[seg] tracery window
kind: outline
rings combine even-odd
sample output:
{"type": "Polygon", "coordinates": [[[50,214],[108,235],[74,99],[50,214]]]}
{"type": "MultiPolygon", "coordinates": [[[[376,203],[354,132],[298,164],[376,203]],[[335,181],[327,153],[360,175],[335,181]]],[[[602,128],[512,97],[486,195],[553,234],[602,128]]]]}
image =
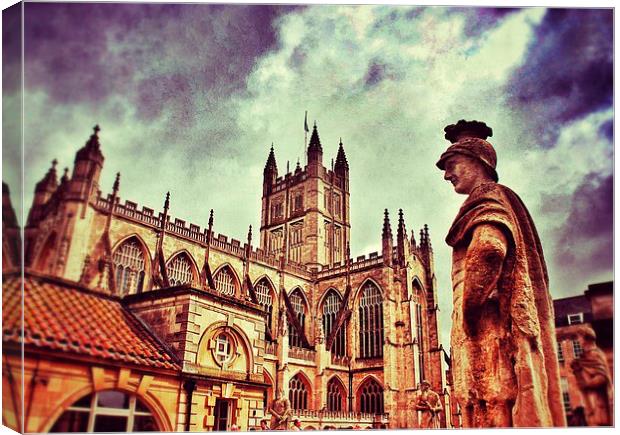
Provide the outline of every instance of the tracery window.
{"type": "Polygon", "coordinates": [[[336,412],[340,412],[345,410],[345,401],[346,393],[340,381],[334,376],[327,384],[327,407],[328,411],[336,412]]]}
{"type": "Polygon", "coordinates": [[[269,244],[269,252],[272,254],[277,254],[281,252],[283,248],[284,237],[284,233],[282,228],[277,228],[279,229],[274,230],[270,233],[269,244]]]}
{"type": "MultiPolygon", "coordinates": [[[[303,297],[300,293],[299,288],[293,292],[289,298],[297,319],[300,325],[302,330],[305,330],[305,315],[306,317],[305,303],[303,297]]],[[[289,335],[289,347],[302,347],[302,342],[301,337],[293,325],[289,325],[288,331],[289,335]]]]}
{"type": "Polygon", "coordinates": [[[271,330],[272,326],[273,306],[272,294],[270,290],[271,288],[267,280],[264,277],[256,286],[255,290],[257,298],[259,303],[263,308],[267,314],[266,324],[268,325],[271,330]]]}
{"type": "Polygon", "coordinates": [[[220,293],[224,295],[230,296],[234,296],[236,293],[235,279],[233,274],[229,267],[224,267],[216,274],[214,278],[216,289],[220,293]]]}
{"type": "Polygon", "coordinates": [[[342,257],[342,234],[341,227],[337,226],[334,226],[334,232],[333,236],[334,240],[334,262],[338,263],[341,261],[342,257]]]}
{"type": "Polygon", "coordinates": [[[359,307],[359,347],[360,351],[359,356],[362,358],[375,358],[383,356],[383,314],[381,293],[377,286],[369,281],[364,286],[360,300],[359,307]]]}
{"type": "Polygon", "coordinates": [[[341,213],[341,204],[340,197],[338,194],[334,193],[333,197],[334,205],[333,204],[334,211],[334,215],[340,217],[341,213]]]}
{"type": "Polygon", "coordinates": [[[299,410],[303,410],[308,409],[309,388],[299,374],[298,374],[289,380],[289,399],[292,409],[299,410]]]}
{"type": "Polygon", "coordinates": [[[142,292],[144,286],[145,276],[145,260],[143,252],[139,243],[135,238],[131,238],[120,245],[113,254],[113,261],[116,287],[119,294],[124,295],[142,292]]]}
{"type": "Polygon", "coordinates": [[[173,260],[168,264],[167,268],[169,280],[171,286],[176,286],[184,284],[191,284],[193,277],[191,261],[185,253],[181,253],[173,258],[173,260]]]}
{"type": "Polygon", "coordinates": [[[360,389],[358,398],[359,404],[359,411],[363,413],[380,414],[384,414],[383,388],[373,379],[369,379],[360,389]]]}
{"type": "Polygon", "coordinates": [[[151,412],[145,404],[135,395],[130,395],[120,391],[108,390],[88,395],[80,399],[64,411],[55,423],[50,432],[103,432],[160,431],[151,412]]]}
{"type": "MultiPolygon", "coordinates": [[[[342,304],[342,300],[339,294],[335,290],[330,290],[323,304],[323,312],[322,316],[323,326],[323,330],[326,338],[330,335],[333,329],[336,325],[338,313],[342,304]]],[[[344,323],[336,334],[330,350],[333,355],[341,357],[346,356],[346,326],[344,323]]]]}
{"type": "Polygon", "coordinates": [[[290,234],[290,259],[295,262],[301,263],[301,259],[303,244],[303,222],[296,222],[291,225],[289,232],[290,234]]]}

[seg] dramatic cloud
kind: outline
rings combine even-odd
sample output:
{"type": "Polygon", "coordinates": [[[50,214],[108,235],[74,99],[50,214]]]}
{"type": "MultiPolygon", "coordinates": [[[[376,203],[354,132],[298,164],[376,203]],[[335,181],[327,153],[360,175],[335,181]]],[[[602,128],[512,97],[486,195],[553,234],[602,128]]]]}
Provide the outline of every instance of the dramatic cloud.
{"type": "Polygon", "coordinates": [[[158,209],[167,190],[172,191],[171,215],[205,226],[210,208],[215,208],[215,230],[243,240],[249,224],[259,225],[262,168],[273,141],[280,175],[299,160],[305,164],[303,118],[307,109],[310,123],[316,119],[324,149],[324,166],[329,166],[342,136],[351,169],[352,256],[379,250],[383,208],[389,208],[395,227],[398,207],[404,210],[408,230],[418,230],[427,222],[430,228],[438,277],[443,342],[447,344],[451,309],[450,252],[443,239],[464,197],[456,195],[434,163],[448,144],[443,137],[443,126],[463,118],[483,120],[493,127],[500,181],[513,188],[525,201],[538,226],[550,271],[552,293],[556,297],[580,293],[594,280],[611,279],[611,203],[613,134],[612,85],[612,10],[491,9],[387,6],[312,6],[301,8],[255,6],[71,4],[27,4],[26,9],[26,204],[31,200],[33,187],[55,156],[67,167],[97,121],[102,125],[101,139],[106,160],[101,180],[102,191],[109,191],[116,171],[121,171],[121,197],[158,209]]]}

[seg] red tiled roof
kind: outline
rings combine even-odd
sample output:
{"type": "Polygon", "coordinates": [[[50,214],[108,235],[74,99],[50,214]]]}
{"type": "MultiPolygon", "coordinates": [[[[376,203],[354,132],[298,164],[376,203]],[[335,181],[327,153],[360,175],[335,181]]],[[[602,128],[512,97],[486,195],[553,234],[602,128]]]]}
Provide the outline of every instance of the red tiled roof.
{"type": "MultiPolygon", "coordinates": [[[[171,369],[180,369],[174,358],[143,324],[116,299],[85,290],[61,281],[26,274],[24,284],[24,341],[26,346],[94,357],[152,367],[171,369]]],[[[20,276],[4,276],[2,288],[3,342],[21,343],[20,276]]]]}

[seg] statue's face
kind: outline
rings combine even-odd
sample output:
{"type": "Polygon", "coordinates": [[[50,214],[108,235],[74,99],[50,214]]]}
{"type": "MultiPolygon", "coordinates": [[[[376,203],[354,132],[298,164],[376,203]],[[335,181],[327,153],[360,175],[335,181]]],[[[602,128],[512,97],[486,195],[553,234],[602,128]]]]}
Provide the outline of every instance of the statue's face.
{"type": "Polygon", "coordinates": [[[449,157],[445,162],[444,179],[452,183],[456,192],[460,194],[469,194],[479,184],[485,180],[485,170],[481,163],[475,159],[461,154],[456,154],[449,157]]]}
{"type": "Polygon", "coordinates": [[[424,392],[428,390],[429,389],[429,385],[425,383],[422,383],[421,386],[421,390],[424,392]]]}

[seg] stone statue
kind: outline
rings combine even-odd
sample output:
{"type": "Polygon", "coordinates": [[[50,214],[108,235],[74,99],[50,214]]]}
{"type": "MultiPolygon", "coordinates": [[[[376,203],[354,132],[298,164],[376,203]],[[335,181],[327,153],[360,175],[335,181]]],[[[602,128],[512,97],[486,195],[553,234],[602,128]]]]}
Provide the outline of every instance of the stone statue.
{"type": "Polygon", "coordinates": [[[548,289],[548,277],[541,244],[533,221],[521,199],[510,189],[497,183],[496,154],[492,145],[484,139],[492,135],[492,130],[482,122],[461,120],[457,124],[446,127],[446,137],[452,144],[441,156],[436,166],[445,171],[444,178],[452,183],[457,193],[468,195],[453,223],[446,238],[447,244],[453,248],[452,270],[453,292],[453,306],[451,338],[454,396],[463,410],[463,427],[536,427],[567,426],[562,404],[552,301],[548,289]]]}
{"type": "Polygon", "coordinates": [[[419,428],[426,429],[440,428],[439,414],[442,410],[442,406],[439,395],[430,389],[430,383],[424,379],[420,384],[418,392],[416,393],[415,402],[415,407],[420,416],[419,422],[419,428]]]}
{"type": "Polygon", "coordinates": [[[596,334],[590,327],[586,327],[583,337],[584,339],[583,353],[581,357],[571,362],[571,368],[581,391],[585,404],[585,419],[588,426],[613,426],[613,388],[609,368],[604,354],[596,345],[596,334]]]}
{"type": "Polygon", "coordinates": [[[271,415],[270,430],[289,430],[289,422],[292,412],[290,402],[286,396],[284,390],[279,390],[277,398],[273,401],[269,411],[270,411],[271,415]]]}

